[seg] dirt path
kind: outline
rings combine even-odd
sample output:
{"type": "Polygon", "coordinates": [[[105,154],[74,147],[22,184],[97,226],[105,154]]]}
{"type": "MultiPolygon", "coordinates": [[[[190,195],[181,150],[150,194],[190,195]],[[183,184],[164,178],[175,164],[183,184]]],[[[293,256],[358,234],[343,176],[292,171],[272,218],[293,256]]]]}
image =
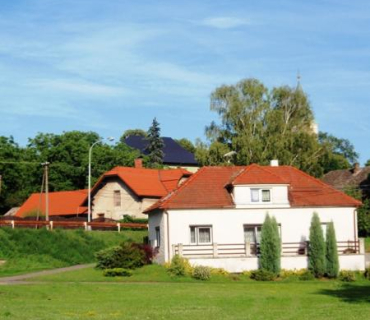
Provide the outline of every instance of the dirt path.
{"type": "Polygon", "coordinates": [[[71,271],[87,268],[92,267],[96,264],[82,264],[80,265],[76,265],[74,266],[55,269],[35,272],[30,273],[21,275],[6,277],[1,277],[0,280],[0,285],[18,284],[23,283],[23,280],[40,276],[56,274],[71,271]]]}

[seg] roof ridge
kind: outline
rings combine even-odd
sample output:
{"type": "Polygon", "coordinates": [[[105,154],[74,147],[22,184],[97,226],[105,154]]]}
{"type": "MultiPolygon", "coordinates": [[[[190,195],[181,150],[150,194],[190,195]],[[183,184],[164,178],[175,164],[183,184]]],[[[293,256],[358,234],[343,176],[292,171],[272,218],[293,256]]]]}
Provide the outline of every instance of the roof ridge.
{"type": "Polygon", "coordinates": [[[317,182],[323,186],[328,188],[337,193],[341,194],[347,198],[353,201],[354,199],[360,206],[362,203],[362,202],[352,197],[341,191],[336,189],[330,185],[325,183],[319,179],[316,178],[299,169],[294,167],[295,166],[287,166],[298,172],[311,180],[317,182]]]}

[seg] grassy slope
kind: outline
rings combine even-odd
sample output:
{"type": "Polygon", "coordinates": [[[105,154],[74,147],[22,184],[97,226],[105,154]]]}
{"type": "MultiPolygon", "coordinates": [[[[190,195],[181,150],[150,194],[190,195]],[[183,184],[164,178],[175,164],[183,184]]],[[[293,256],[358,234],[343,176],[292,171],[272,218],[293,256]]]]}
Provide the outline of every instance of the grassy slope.
{"type": "Polygon", "coordinates": [[[366,252],[370,252],[370,237],[366,238],[365,239],[365,248],[366,252]]]}
{"type": "Polygon", "coordinates": [[[94,253],[104,248],[115,245],[127,240],[140,241],[146,235],[146,231],[124,231],[120,233],[114,232],[87,232],[80,230],[55,230],[51,232],[44,229],[39,230],[31,229],[14,229],[2,228],[0,231],[0,258],[7,261],[5,265],[0,266],[0,276],[5,276],[46,269],[61,267],[83,263],[89,263],[94,261],[94,253]]]}

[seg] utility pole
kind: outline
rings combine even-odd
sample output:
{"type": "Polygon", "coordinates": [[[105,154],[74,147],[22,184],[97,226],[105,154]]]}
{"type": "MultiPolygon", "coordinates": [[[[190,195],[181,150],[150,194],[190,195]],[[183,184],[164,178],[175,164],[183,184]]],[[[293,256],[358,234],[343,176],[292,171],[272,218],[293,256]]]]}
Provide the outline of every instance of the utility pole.
{"type": "Polygon", "coordinates": [[[41,164],[44,168],[45,184],[45,217],[46,221],[49,221],[49,189],[48,172],[49,162],[45,162],[41,164]]]}

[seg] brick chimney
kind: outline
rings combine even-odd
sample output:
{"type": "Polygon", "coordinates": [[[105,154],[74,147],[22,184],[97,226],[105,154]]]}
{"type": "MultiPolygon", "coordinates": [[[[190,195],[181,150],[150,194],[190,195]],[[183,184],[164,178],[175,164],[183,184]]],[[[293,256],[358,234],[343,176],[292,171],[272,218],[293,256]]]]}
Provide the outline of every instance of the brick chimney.
{"type": "Polygon", "coordinates": [[[136,160],[135,158],[134,164],[135,168],[143,168],[142,158],[141,160],[141,158],[137,158],[136,160]]]}

